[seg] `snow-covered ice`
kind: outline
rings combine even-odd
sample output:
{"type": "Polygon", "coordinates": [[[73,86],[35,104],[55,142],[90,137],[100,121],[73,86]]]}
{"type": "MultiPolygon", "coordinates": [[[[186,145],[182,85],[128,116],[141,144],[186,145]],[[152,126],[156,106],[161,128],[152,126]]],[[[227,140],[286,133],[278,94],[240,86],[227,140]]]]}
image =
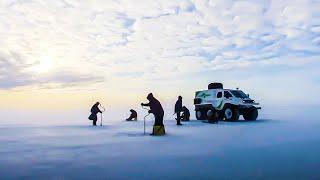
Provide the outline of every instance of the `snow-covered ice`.
{"type": "MultiPolygon", "coordinates": [[[[307,119],[301,118],[275,119],[261,118],[254,122],[241,121],[237,122],[221,122],[216,125],[193,120],[180,127],[175,126],[175,121],[165,120],[167,135],[163,137],[143,136],[143,121],[133,122],[105,122],[104,126],[91,127],[87,121],[80,124],[52,125],[0,125],[0,179],[101,179],[210,179],[214,178],[219,179],[320,179],[320,119],[316,118],[307,119]]],[[[152,127],[150,119],[147,123],[148,134],[152,127]]]]}

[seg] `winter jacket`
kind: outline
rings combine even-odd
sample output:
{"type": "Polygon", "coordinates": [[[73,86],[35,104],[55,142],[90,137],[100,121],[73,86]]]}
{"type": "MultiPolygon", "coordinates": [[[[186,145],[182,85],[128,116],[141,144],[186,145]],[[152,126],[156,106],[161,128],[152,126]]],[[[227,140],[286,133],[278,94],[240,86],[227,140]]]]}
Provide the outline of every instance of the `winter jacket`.
{"type": "Polygon", "coordinates": [[[182,99],[179,98],[176,102],[175,105],[175,113],[182,112],[182,99]]]}
{"type": "Polygon", "coordinates": [[[164,111],[161,104],[156,98],[152,97],[152,99],[150,99],[149,103],[145,104],[142,105],[147,106],[151,107],[150,108],[151,113],[152,113],[156,116],[164,116],[164,111]]]}

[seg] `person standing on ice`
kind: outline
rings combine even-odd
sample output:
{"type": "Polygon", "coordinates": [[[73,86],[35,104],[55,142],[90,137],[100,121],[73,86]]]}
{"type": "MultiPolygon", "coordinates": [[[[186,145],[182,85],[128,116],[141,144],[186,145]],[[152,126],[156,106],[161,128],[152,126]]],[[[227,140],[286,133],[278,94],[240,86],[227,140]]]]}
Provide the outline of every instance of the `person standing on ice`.
{"type": "Polygon", "coordinates": [[[98,113],[102,113],[102,112],[99,108],[98,106],[101,104],[98,102],[97,102],[92,106],[91,110],[91,114],[88,119],[93,121],[93,126],[96,126],[97,119],[97,115],[98,113]]]}
{"type": "Polygon", "coordinates": [[[135,110],[131,109],[130,111],[131,113],[130,117],[125,120],[127,121],[137,121],[137,112],[135,110]]]}
{"type": "Polygon", "coordinates": [[[175,114],[177,115],[176,119],[177,123],[177,125],[182,125],[181,122],[181,117],[180,113],[182,112],[182,97],[180,96],[179,95],[178,99],[175,104],[175,114]]]}
{"type": "Polygon", "coordinates": [[[149,93],[147,97],[147,98],[149,101],[150,102],[146,104],[142,103],[141,102],[141,106],[149,106],[150,108],[149,113],[150,113],[154,114],[155,118],[155,121],[154,126],[162,126],[163,128],[164,124],[163,123],[164,111],[160,102],[154,97],[152,93],[149,93]]]}

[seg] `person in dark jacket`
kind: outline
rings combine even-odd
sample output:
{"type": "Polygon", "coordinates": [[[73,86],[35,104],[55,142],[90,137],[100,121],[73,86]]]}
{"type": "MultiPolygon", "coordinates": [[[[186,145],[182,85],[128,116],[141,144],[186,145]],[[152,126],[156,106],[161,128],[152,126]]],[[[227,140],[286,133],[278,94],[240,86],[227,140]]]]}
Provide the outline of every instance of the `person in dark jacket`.
{"type": "Polygon", "coordinates": [[[130,111],[131,113],[130,117],[125,120],[128,121],[134,121],[132,120],[137,121],[137,112],[135,110],[131,109],[130,111]]]}
{"type": "Polygon", "coordinates": [[[155,118],[155,121],[154,126],[164,126],[163,123],[164,111],[160,102],[154,97],[152,93],[149,94],[148,94],[147,98],[149,101],[150,102],[146,104],[142,103],[141,102],[141,106],[149,106],[150,108],[149,113],[150,113],[154,114],[155,118]]]}
{"type": "Polygon", "coordinates": [[[181,114],[180,114],[182,111],[182,97],[180,96],[179,95],[178,99],[175,104],[175,113],[177,116],[176,121],[177,119],[177,125],[182,125],[181,122],[181,114]]]}
{"type": "Polygon", "coordinates": [[[182,108],[182,121],[189,121],[190,119],[190,112],[188,108],[184,106],[182,108]]]}
{"type": "Polygon", "coordinates": [[[101,104],[98,102],[97,102],[92,106],[91,111],[91,115],[89,116],[89,120],[92,120],[93,122],[93,126],[96,126],[97,119],[97,115],[98,113],[102,113],[102,112],[99,108],[98,106],[101,104]]]}

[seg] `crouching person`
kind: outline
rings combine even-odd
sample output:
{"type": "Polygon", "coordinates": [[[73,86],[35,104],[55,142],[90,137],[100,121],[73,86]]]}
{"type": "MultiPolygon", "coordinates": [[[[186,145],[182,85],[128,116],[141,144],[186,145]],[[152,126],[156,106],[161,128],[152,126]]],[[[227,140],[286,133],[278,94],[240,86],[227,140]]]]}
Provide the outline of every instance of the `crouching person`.
{"type": "Polygon", "coordinates": [[[146,106],[150,107],[149,113],[152,113],[155,117],[155,122],[153,127],[153,131],[151,135],[159,136],[164,135],[165,135],[165,128],[163,123],[164,111],[160,102],[154,97],[152,93],[151,93],[149,94],[148,94],[147,98],[149,101],[150,102],[145,104],[143,103],[142,102],[141,106],[146,106]]]}
{"type": "Polygon", "coordinates": [[[137,121],[137,112],[135,110],[131,109],[130,111],[131,113],[130,117],[125,120],[127,121],[137,121]]]}
{"type": "Polygon", "coordinates": [[[189,121],[190,119],[190,112],[188,108],[184,106],[182,108],[182,121],[189,121]]]}

